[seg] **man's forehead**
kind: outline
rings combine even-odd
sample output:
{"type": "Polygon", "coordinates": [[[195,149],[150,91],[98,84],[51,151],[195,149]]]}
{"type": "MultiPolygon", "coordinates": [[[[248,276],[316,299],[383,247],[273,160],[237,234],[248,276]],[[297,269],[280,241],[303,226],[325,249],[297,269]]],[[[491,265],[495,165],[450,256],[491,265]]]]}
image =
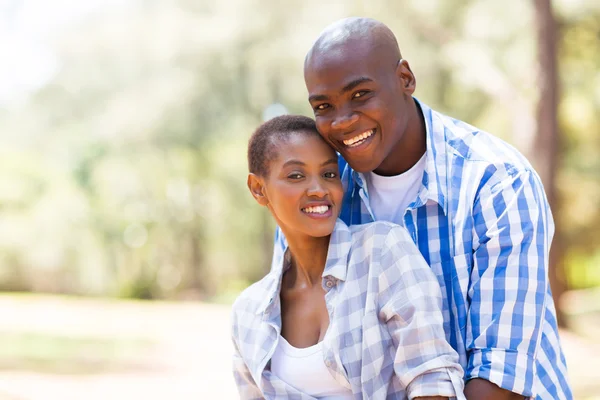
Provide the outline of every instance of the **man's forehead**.
{"type": "Polygon", "coordinates": [[[309,90],[328,89],[339,89],[356,80],[367,78],[374,81],[376,77],[376,67],[371,61],[370,57],[363,57],[359,54],[328,54],[323,57],[314,59],[306,65],[305,72],[305,80],[309,90]]]}
{"type": "Polygon", "coordinates": [[[312,48],[308,56],[307,64],[315,66],[326,65],[332,63],[336,63],[343,62],[357,58],[368,56],[373,49],[368,40],[362,40],[350,39],[346,40],[321,43],[312,48]]]}

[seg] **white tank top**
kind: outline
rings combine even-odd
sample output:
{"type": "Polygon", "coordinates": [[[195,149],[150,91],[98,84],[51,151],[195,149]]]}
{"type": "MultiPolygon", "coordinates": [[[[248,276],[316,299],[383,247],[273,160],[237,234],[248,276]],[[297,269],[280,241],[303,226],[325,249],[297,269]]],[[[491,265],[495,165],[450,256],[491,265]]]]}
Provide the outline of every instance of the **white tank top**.
{"type": "Polygon", "coordinates": [[[306,348],[297,348],[291,345],[280,335],[278,344],[271,360],[271,372],[276,376],[291,386],[302,392],[319,399],[334,400],[347,400],[353,398],[351,390],[343,386],[335,380],[325,365],[322,347],[322,342],[306,348]]]}

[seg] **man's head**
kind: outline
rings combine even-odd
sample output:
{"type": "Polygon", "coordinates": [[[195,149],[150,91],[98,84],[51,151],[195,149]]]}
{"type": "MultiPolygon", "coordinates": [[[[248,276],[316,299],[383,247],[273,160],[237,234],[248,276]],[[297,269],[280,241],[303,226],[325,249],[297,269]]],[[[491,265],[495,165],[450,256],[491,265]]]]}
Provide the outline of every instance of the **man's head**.
{"type": "Polygon", "coordinates": [[[415,89],[415,79],[407,62],[403,60],[394,34],[382,23],[368,18],[347,18],[330,25],[319,37],[306,56],[304,70],[305,81],[316,120],[317,127],[322,137],[340,153],[352,168],[360,172],[375,171],[384,175],[398,174],[398,160],[393,159],[399,154],[398,149],[411,140],[405,134],[413,116],[415,107],[412,95],[415,89]]]}

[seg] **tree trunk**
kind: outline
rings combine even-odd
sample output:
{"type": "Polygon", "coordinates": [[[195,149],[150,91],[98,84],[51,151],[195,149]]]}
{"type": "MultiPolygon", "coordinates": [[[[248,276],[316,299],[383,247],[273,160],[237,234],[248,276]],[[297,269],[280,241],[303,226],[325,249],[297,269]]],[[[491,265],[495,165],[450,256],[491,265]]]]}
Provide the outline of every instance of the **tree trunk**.
{"type": "Polygon", "coordinates": [[[558,100],[557,51],[557,30],[556,23],[553,13],[551,0],[533,0],[535,9],[535,22],[537,41],[538,76],[539,96],[537,107],[537,130],[534,141],[532,160],[544,184],[547,196],[555,218],[556,229],[549,261],[549,279],[557,309],[559,325],[564,325],[564,318],[558,306],[560,297],[565,292],[565,282],[563,272],[564,247],[562,237],[562,232],[558,217],[560,206],[557,196],[555,182],[556,173],[558,166],[559,135],[557,118],[558,100]]]}

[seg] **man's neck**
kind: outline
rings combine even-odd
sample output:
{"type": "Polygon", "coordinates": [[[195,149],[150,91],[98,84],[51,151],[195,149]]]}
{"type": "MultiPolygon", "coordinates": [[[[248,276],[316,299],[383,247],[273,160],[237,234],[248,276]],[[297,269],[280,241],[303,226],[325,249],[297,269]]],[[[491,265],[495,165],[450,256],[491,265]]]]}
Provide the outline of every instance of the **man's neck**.
{"type": "Polygon", "coordinates": [[[408,119],[406,129],[403,135],[390,152],[388,156],[374,172],[379,175],[384,176],[393,176],[401,174],[407,171],[415,165],[422,157],[426,150],[426,127],[422,111],[419,105],[412,97],[409,102],[408,119]]]}

